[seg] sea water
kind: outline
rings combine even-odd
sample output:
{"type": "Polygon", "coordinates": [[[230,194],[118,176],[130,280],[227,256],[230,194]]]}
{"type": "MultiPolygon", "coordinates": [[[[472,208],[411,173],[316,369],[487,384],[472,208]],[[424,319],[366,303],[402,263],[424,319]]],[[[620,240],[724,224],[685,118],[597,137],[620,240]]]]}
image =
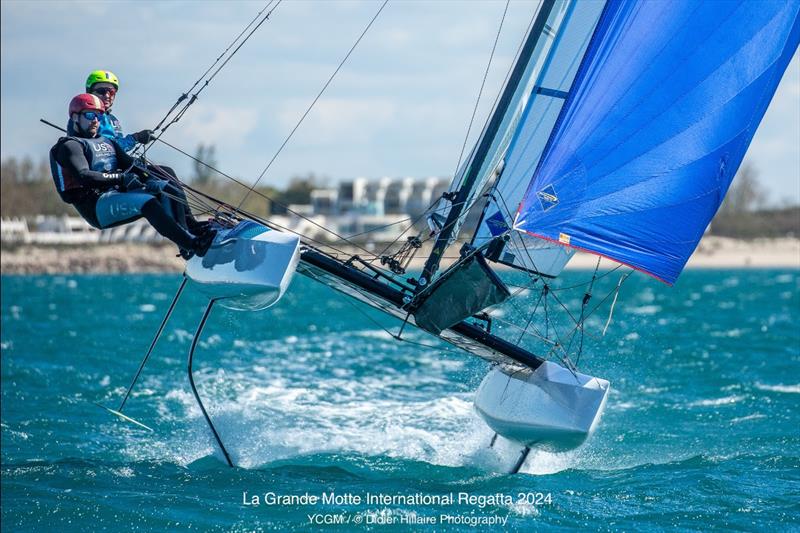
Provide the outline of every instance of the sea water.
{"type": "MultiPolygon", "coordinates": [[[[472,396],[489,365],[411,328],[402,334],[410,343],[391,339],[400,323],[355,304],[329,289],[297,275],[284,299],[272,309],[251,313],[214,309],[199,343],[194,364],[197,387],[237,468],[228,468],[193,397],[187,377],[187,352],[207,301],[188,288],[123,411],[154,429],[150,432],[120,420],[93,403],[117,407],[180,281],[179,275],[3,276],[2,282],[2,531],[336,530],[340,531],[587,530],[797,530],[800,517],[800,276],[797,270],[687,271],[673,289],[637,273],[623,285],[608,331],[602,336],[610,303],[588,324],[579,368],[610,381],[613,387],[599,429],[582,448],[566,453],[532,452],[519,475],[506,475],[521,451],[501,439],[490,449],[492,434],[472,409],[472,396]]],[[[609,275],[594,285],[595,300],[615,287],[618,277],[609,275]]],[[[592,273],[570,271],[557,284],[584,283],[592,273]]]]}

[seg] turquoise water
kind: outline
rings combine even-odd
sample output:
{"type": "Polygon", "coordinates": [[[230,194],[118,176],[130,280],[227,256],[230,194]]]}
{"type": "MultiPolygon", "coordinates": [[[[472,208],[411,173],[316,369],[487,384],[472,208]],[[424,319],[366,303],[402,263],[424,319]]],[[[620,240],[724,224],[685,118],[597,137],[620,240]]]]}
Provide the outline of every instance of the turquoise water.
{"type": "MultiPolygon", "coordinates": [[[[569,530],[573,529],[646,530],[797,530],[800,516],[800,276],[798,271],[687,271],[674,289],[636,274],[624,285],[608,334],[600,336],[607,312],[587,323],[591,339],[581,359],[581,370],[610,380],[613,388],[600,428],[583,448],[563,454],[533,452],[520,475],[504,476],[519,451],[503,441],[488,449],[492,434],[475,415],[470,400],[488,366],[480,360],[454,351],[417,332],[410,332],[410,339],[430,346],[396,342],[342,297],[298,275],[285,298],[273,309],[252,314],[215,309],[196,353],[195,371],[198,387],[239,469],[227,468],[193,399],[186,376],[186,354],[205,303],[200,295],[188,290],[126,408],[128,414],[155,428],[152,433],[119,421],[91,402],[117,406],[181,278],[173,275],[2,277],[2,526],[4,531],[326,530],[353,531],[569,530]],[[292,504],[263,502],[265,494],[319,497],[333,493],[341,500],[292,504]],[[395,500],[365,502],[368,496],[395,500]]],[[[569,272],[560,284],[584,282],[586,272],[569,272]]],[[[616,285],[611,275],[598,283],[597,295],[616,285]]],[[[371,312],[369,316],[390,327],[397,324],[371,312]]]]}

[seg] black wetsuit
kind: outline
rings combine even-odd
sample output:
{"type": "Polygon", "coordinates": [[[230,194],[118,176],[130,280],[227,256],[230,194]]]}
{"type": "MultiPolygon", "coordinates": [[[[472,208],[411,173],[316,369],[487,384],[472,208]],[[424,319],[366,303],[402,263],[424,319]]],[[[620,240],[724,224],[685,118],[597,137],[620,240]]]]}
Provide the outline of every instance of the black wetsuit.
{"type": "Polygon", "coordinates": [[[149,193],[142,189],[122,191],[123,175],[121,169],[128,168],[139,176],[142,182],[152,179],[145,172],[133,167],[133,160],[114,142],[103,137],[86,138],[76,137],[64,137],[50,150],[51,168],[56,186],[63,200],[74,205],[83,218],[93,226],[102,229],[127,223],[144,216],[159,233],[174,242],[182,249],[191,250],[196,246],[196,238],[185,229],[188,215],[184,208],[185,198],[183,191],[171,182],[162,185],[161,190],[168,194],[149,193]]]}

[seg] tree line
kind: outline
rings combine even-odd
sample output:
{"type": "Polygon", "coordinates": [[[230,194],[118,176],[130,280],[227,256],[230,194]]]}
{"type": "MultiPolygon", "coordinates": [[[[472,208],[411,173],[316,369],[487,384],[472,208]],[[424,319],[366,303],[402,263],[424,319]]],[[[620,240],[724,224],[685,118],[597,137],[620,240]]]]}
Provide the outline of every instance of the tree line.
{"type": "MultiPolygon", "coordinates": [[[[759,182],[757,171],[751,164],[745,163],[740,170],[709,229],[709,234],[737,238],[800,236],[800,206],[784,207],[768,207],[766,192],[759,182]]],[[[44,158],[37,162],[28,157],[20,159],[8,157],[3,159],[0,169],[0,216],[5,217],[29,217],[37,215],[78,215],[74,209],[61,201],[53,185],[48,161],[44,158]]],[[[286,207],[291,204],[310,204],[311,191],[323,185],[323,181],[313,174],[292,177],[283,191],[270,186],[260,186],[248,195],[241,209],[261,217],[287,213],[286,207]]],[[[200,144],[196,151],[196,159],[206,164],[195,161],[193,175],[186,181],[193,187],[237,207],[248,189],[223,178],[211,168],[217,168],[214,146],[200,144]]]]}
{"type": "MultiPolygon", "coordinates": [[[[0,166],[0,214],[3,218],[18,217],[29,217],[37,215],[66,215],[77,216],[77,212],[69,205],[62,202],[54,186],[47,157],[36,162],[31,157],[17,158],[12,156],[3,159],[0,166]]],[[[290,204],[306,204],[310,202],[311,191],[323,182],[313,174],[291,177],[288,186],[282,190],[269,186],[259,186],[249,193],[241,209],[261,217],[286,213],[286,207],[290,204]]],[[[222,177],[209,167],[217,168],[214,145],[201,145],[197,148],[195,157],[206,165],[195,161],[193,175],[182,179],[192,187],[231,205],[238,206],[247,192],[246,188],[222,177]]]]}
{"type": "Polygon", "coordinates": [[[789,236],[800,237],[800,206],[780,207],[769,207],[767,193],[759,181],[757,171],[752,164],[745,162],[740,168],[718,211],[709,228],[709,233],[713,235],[736,238],[748,239],[764,237],[773,238],[789,236]]]}

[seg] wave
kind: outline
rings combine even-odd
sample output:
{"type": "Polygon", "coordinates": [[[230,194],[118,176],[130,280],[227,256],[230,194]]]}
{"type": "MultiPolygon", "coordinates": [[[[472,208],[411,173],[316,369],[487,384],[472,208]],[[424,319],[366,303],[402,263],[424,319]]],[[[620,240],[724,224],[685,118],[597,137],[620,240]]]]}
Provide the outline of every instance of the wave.
{"type": "Polygon", "coordinates": [[[773,392],[788,393],[792,393],[796,394],[800,393],[800,384],[790,385],[782,385],[784,384],[772,385],[765,384],[758,382],[755,383],[756,388],[761,390],[773,392]]]}
{"type": "Polygon", "coordinates": [[[701,406],[703,407],[714,406],[727,405],[736,403],[747,398],[747,395],[733,395],[714,399],[706,399],[694,401],[689,403],[688,406],[691,407],[701,406]]]}

